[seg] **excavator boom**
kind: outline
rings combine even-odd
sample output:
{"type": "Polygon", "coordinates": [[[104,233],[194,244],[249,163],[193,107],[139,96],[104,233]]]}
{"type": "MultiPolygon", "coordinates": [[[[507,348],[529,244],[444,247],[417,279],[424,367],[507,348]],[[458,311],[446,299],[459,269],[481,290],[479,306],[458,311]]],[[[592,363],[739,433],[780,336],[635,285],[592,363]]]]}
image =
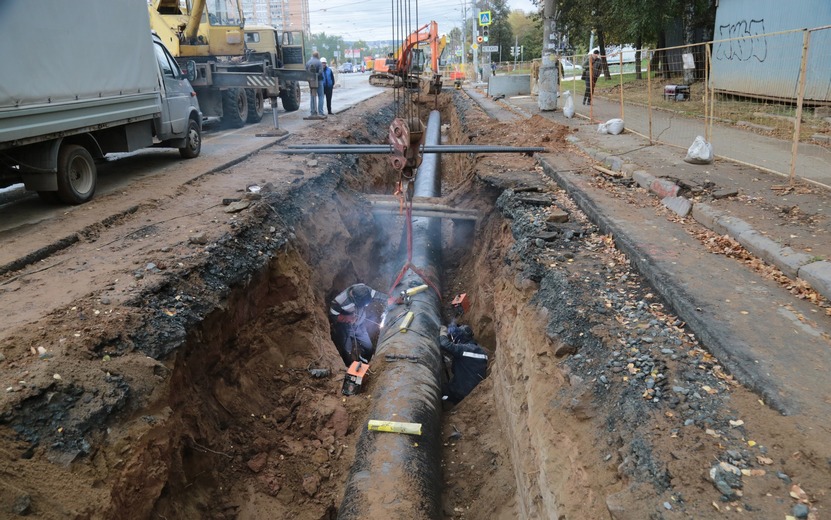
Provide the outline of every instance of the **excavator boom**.
{"type": "Polygon", "coordinates": [[[372,74],[369,79],[370,84],[378,86],[386,86],[399,87],[403,86],[418,87],[418,78],[412,78],[414,59],[418,45],[428,42],[431,48],[431,60],[434,77],[431,83],[431,94],[437,88],[441,88],[441,80],[438,71],[439,50],[440,40],[437,22],[432,21],[417,29],[407,37],[393,55],[393,59],[383,60],[377,60],[372,74]]]}

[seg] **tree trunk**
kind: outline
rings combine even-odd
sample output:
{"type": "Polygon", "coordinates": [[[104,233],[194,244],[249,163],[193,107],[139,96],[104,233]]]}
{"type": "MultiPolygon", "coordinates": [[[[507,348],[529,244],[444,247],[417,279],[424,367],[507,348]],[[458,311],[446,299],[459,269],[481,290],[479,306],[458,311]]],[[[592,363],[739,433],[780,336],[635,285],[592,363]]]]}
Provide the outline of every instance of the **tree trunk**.
{"type": "Polygon", "coordinates": [[[596,31],[598,38],[598,45],[599,49],[602,59],[601,63],[602,65],[602,70],[607,80],[611,81],[611,75],[609,70],[608,63],[606,57],[604,33],[603,29],[598,27],[596,31]]]}
{"type": "MultiPolygon", "coordinates": [[[[694,3],[688,1],[684,8],[683,21],[684,45],[690,45],[694,43],[694,26],[695,8],[694,3]]],[[[684,68],[684,84],[691,85],[695,80],[695,68],[692,69],[684,68]]],[[[683,49],[683,53],[695,55],[695,48],[690,46],[683,49]]]]}

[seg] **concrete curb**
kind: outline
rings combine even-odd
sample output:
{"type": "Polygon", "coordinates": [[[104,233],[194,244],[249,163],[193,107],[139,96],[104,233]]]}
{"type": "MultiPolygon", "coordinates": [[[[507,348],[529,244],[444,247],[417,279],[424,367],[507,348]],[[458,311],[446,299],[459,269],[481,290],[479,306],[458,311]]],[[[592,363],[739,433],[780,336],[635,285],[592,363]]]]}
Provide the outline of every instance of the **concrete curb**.
{"type": "MultiPolygon", "coordinates": [[[[807,254],[797,252],[754,230],[750,224],[738,218],[726,214],[704,203],[695,203],[683,197],[676,196],[681,188],[671,181],[655,177],[646,171],[640,169],[632,172],[632,177],[638,185],[658,196],[666,207],[683,217],[691,213],[692,218],[705,227],[717,233],[728,236],[738,242],[751,253],[781,270],[789,278],[802,280],[827,299],[831,300],[831,261],[819,261],[807,254]]],[[[568,140],[591,157],[603,162],[612,169],[625,173],[623,166],[614,167],[615,161],[606,161],[608,157],[598,150],[585,145],[576,138],[568,140]]]]}

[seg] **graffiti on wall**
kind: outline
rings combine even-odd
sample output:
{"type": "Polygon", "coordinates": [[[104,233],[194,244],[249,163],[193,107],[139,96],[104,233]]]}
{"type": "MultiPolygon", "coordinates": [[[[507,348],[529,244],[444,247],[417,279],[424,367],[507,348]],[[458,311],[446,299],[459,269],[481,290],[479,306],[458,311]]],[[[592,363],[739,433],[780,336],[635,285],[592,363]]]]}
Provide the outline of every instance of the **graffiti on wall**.
{"type": "Polygon", "coordinates": [[[718,40],[728,40],[717,42],[715,60],[730,60],[747,61],[753,59],[764,62],[767,57],[767,41],[765,36],[759,37],[765,33],[764,19],[758,20],[742,20],[734,24],[720,25],[718,29],[718,40]]]}

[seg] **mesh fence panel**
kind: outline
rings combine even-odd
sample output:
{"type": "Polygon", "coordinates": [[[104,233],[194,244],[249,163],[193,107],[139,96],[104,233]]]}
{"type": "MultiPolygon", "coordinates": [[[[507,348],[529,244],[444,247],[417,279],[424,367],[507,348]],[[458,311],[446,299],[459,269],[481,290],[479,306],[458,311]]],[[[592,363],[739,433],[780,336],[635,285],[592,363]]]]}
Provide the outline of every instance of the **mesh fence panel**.
{"type": "Polygon", "coordinates": [[[698,135],[713,143],[715,155],[787,176],[796,177],[831,186],[831,35],[831,27],[766,34],[741,34],[736,37],[692,45],[658,49],[630,49],[600,57],[602,65],[598,78],[587,56],[562,56],[561,91],[569,90],[573,94],[577,114],[596,122],[622,117],[627,130],[640,134],[651,141],[687,149],[698,135]]]}

